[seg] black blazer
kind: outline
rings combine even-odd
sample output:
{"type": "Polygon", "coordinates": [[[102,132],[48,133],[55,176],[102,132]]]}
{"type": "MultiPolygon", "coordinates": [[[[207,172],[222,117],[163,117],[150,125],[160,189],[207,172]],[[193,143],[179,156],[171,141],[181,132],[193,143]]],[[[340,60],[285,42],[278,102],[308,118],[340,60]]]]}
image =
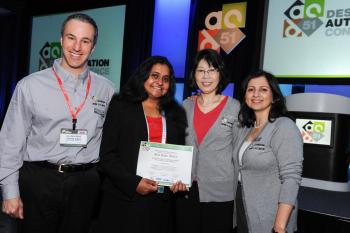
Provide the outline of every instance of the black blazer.
{"type": "MultiPolygon", "coordinates": [[[[100,171],[106,176],[102,186],[105,191],[112,192],[118,198],[126,200],[132,200],[140,196],[136,191],[137,186],[142,177],[136,175],[136,173],[140,141],[147,141],[148,139],[146,122],[141,102],[128,102],[120,100],[114,95],[110,103],[103,129],[103,133],[100,151],[100,171]]],[[[172,144],[177,144],[184,145],[185,141],[185,131],[187,124],[185,111],[177,103],[173,102],[167,106],[165,113],[167,134],[166,142],[172,144]]]]}

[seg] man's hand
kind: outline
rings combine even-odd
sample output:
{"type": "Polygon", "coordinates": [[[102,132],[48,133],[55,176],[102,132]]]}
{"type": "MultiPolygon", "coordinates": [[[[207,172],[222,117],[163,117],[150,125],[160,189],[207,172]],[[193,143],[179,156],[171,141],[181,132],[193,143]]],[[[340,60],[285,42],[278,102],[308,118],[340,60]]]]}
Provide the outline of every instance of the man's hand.
{"type": "Polygon", "coordinates": [[[12,217],[15,218],[23,219],[24,218],[23,213],[23,204],[21,198],[18,197],[18,198],[3,200],[2,207],[2,211],[12,217]]]}
{"type": "Polygon", "coordinates": [[[149,193],[157,191],[158,185],[157,187],[157,182],[154,181],[146,178],[142,178],[137,187],[136,190],[139,194],[144,195],[148,194],[149,193]]]}

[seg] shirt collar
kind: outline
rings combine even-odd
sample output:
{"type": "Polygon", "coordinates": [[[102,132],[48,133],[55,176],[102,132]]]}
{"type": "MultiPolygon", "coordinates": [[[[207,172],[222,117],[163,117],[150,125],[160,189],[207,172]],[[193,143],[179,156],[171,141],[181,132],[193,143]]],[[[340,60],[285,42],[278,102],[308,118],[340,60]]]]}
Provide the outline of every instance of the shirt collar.
{"type": "MultiPolygon", "coordinates": [[[[64,69],[61,65],[61,62],[62,58],[58,58],[60,59],[55,59],[53,66],[56,72],[62,80],[63,82],[70,81],[76,81],[76,77],[68,71],[64,69]]],[[[89,68],[87,68],[78,76],[78,80],[80,79],[84,82],[86,81],[89,73],[89,68]]]]}

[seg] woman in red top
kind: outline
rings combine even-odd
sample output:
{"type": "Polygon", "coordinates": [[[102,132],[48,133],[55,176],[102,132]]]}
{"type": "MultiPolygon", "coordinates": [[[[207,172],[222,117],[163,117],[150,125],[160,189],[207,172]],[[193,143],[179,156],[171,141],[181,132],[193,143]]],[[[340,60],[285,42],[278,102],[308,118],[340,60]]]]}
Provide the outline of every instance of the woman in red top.
{"type": "Polygon", "coordinates": [[[176,205],[176,233],[213,233],[228,233],[232,231],[233,223],[234,174],[233,159],[233,141],[238,131],[236,126],[239,109],[239,102],[227,96],[221,94],[229,81],[224,69],[224,64],[220,56],[215,50],[209,49],[198,51],[190,78],[194,91],[200,90],[196,98],[185,100],[183,105],[186,111],[188,122],[188,128],[186,138],[186,144],[194,147],[192,167],[192,186],[188,192],[181,192],[177,194],[176,205]]]}

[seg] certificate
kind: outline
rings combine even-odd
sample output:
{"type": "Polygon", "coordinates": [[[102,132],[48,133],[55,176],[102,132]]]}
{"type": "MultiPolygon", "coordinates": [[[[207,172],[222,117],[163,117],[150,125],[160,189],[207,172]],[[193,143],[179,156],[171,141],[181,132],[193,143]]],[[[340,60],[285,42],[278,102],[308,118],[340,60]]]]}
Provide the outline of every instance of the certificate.
{"type": "Polygon", "coordinates": [[[137,168],[137,175],[146,178],[156,181],[159,185],[166,186],[170,186],[177,181],[180,181],[188,187],[192,186],[191,185],[191,172],[192,166],[193,146],[186,146],[170,144],[166,144],[142,141],[140,145],[138,161],[137,168]]]}

